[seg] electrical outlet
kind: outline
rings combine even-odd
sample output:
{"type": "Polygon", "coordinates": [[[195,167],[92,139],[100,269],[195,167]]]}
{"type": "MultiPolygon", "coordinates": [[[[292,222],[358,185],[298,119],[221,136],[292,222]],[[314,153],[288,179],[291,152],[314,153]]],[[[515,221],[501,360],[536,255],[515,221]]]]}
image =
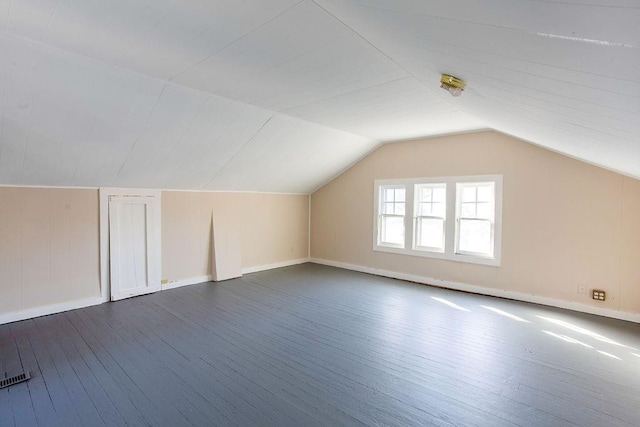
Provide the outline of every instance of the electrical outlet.
{"type": "Polygon", "coordinates": [[[162,279],[161,282],[161,284],[166,284],[170,281],[167,279],[162,279]]]}
{"type": "Polygon", "coordinates": [[[605,291],[601,290],[594,290],[596,289],[592,290],[592,299],[600,301],[605,301],[605,295],[606,295],[605,291]]]}
{"type": "Polygon", "coordinates": [[[586,293],[586,289],[584,284],[582,283],[578,283],[577,288],[577,290],[578,294],[583,295],[587,294],[586,293]]]}

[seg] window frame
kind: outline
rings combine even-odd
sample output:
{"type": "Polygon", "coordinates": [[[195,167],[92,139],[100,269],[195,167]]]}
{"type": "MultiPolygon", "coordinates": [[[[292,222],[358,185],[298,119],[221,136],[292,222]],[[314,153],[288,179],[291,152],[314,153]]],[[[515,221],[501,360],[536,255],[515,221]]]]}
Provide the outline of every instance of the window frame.
{"type": "Polygon", "coordinates": [[[433,177],[396,179],[382,179],[374,180],[373,251],[399,254],[454,261],[500,267],[501,260],[503,175],[476,175],[469,176],[433,177]],[[488,256],[466,252],[458,253],[457,249],[458,235],[458,184],[469,184],[488,182],[494,183],[494,217],[492,225],[493,247],[493,256],[488,256]],[[417,214],[417,197],[416,187],[422,184],[426,185],[441,184],[446,184],[446,209],[444,229],[444,251],[420,247],[416,249],[417,214]],[[405,219],[404,223],[405,239],[404,248],[378,244],[378,238],[380,215],[380,188],[386,186],[405,186],[405,219]]]}
{"type": "Polygon", "coordinates": [[[416,251],[423,251],[431,253],[444,253],[446,249],[447,221],[447,184],[445,183],[426,183],[422,182],[413,184],[414,193],[413,220],[413,228],[412,232],[413,236],[412,241],[412,249],[416,251]],[[418,244],[419,220],[423,218],[443,220],[443,224],[442,247],[419,246],[418,244]],[[433,189],[440,188],[445,188],[445,213],[444,217],[432,215],[420,215],[419,212],[421,203],[427,203],[419,200],[419,191],[423,188],[430,188],[432,192],[432,199],[430,202],[433,209],[433,189]]]}
{"type": "Polygon", "coordinates": [[[495,227],[496,205],[496,185],[494,181],[485,181],[483,182],[476,181],[472,182],[456,182],[456,196],[455,219],[456,223],[455,232],[455,244],[454,249],[456,254],[460,255],[481,257],[484,258],[490,257],[483,252],[465,251],[460,249],[460,225],[462,221],[480,221],[489,222],[491,230],[491,240],[489,243],[491,252],[495,251],[495,227]],[[493,187],[494,193],[492,202],[493,206],[493,218],[482,218],[477,215],[478,204],[488,202],[478,201],[477,186],[491,184],[493,187]],[[464,202],[462,199],[462,192],[465,187],[476,187],[476,199],[472,202],[464,202]],[[476,216],[472,217],[463,216],[462,211],[462,207],[463,203],[474,203],[476,206],[476,216]]]}
{"type": "Polygon", "coordinates": [[[388,248],[404,249],[406,246],[406,237],[407,229],[406,225],[407,209],[407,191],[405,186],[401,184],[383,184],[379,186],[378,195],[380,195],[380,189],[394,189],[394,198],[393,202],[389,202],[383,199],[378,201],[377,206],[377,232],[376,241],[378,246],[388,248]],[[385,217],[390,217],[403,218],[405,241],[403,245],[390,242],[381,242],[380,230],[382,229],[382,219],[385,217]],[[395,200],[395,190],[403,188],[405,191],[405,199],[403,203],[404,205],[404,214],[387,214],[381,212],[383,204],[390,203],[394,204],[394,213],[395,211],[395,205],[400,202],[395,200]]]}

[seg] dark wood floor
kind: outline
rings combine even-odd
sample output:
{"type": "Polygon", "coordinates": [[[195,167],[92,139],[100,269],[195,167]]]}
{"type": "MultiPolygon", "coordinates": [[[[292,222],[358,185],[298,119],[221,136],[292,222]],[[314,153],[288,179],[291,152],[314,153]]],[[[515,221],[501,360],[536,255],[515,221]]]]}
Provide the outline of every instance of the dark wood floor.
{"type": "Polygon", "coordinates": [[[29,369],[33,378],[27,382],[0,390],[0,425],[253,425],[268,426],[360,425],[599,426],[640,426],[640,325],[527,304],[461,293],[310,264],[298,266],[247,275],[234,281],[201,284],[108,304],[0,326],[0,370],[29,369]]]}

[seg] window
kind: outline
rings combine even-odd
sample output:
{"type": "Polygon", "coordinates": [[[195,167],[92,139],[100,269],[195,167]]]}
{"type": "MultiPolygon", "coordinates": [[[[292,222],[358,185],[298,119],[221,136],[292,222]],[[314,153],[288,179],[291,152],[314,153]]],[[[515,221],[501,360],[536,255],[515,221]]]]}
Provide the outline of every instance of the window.
{"type": "Polygon", "coordinates": [[[483,183],[457,183],[456,220],[457,224],[456,231],[456,253],[489,257],[493,255],[493,234],[495,211],[494,203],[495,185],[492,181],[483,183]]]}
{"type": "Polygon", "coordinates": [[[446,199],[446,184],[415,184],[416,195],[415,212],[414,216],[415,220],[415,227],[414,248],[418,250],[427,250],[444,251],[445,243],[446,199]]]}
{"type": "Polygon", "coordinates": [[[378,244],[386,246],[403,248],[405,240],[405,228],[404,224],[405,218],[405,187],[400,185],[380,186],[380,206],[378,244]]]}
{"type": "Polygon", "coordinates": [[[374,250],[498,266],[500,262],[502,176],[498,175],[486,176],[452,177],[387,180],[375,180],[375,193],[374,250]]]}

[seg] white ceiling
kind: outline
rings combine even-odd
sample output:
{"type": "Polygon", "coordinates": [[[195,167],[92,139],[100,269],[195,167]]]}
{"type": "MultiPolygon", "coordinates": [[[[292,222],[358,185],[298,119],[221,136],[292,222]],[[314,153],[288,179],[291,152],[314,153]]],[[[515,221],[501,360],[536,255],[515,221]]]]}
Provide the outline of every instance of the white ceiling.
{"type": "Polygon", "coordinates": [[[308,193],[385,141],[489,128],[640,178],[640,3],[636,0],[449,0],[445,1],[395,0],[12,0],[0,0],[0,184],[144,187],[308,193]],[[462,97],[454,98],[437,86],[443,71],[465,79],[469,85],[462,97]]]}

